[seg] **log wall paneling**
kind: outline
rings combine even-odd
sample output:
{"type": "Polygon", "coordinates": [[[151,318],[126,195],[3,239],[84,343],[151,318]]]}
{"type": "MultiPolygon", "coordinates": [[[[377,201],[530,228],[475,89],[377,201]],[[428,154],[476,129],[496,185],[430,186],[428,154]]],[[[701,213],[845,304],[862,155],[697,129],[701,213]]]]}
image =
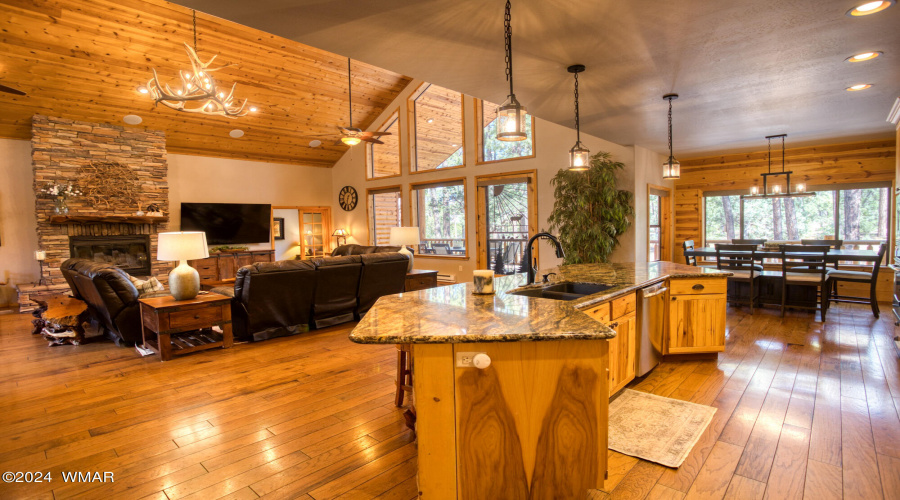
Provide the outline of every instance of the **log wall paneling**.
{"type": "Polygon", "coordinates": [[[366,197],[367,217],[369,230],[370,245],[389,245],[390,233],[390,228],[402,226],[401,186],[397,185],[383,188],[367,189],[366,197]]]}
{"type": "MultiPolygon", "coordinates": [[[[133,113],[143,117],[142,127],[165,131],[167,152],[332,167],[348,147],[327,142],[318,148],[307,147],[310,135],[333,133],[348,120],[346,58],[199,12],[197,20],[199,57],[204,61],[217,54],[213,67],[225,66],[215,74],[223,88],[237,83],[236,96],[259,108],[258,112],[236,119],[179,112],[153,103],[148,96],[136,92],[137,86],[148,81],[155,67],[162,82],[173,82],[178,72],[190,66],[182,43],[192,41],[191,9],[160,0],[65,0],[58,2],[6,2],[0,6],[0,28],[3,32],[3,50],[0,55],[4,84],[26,91],[27,97],[7,95],[0,101],[0,137],[30,139],[31,117],[37,113],[96,123],[120,123],[124,115],[133,113]],[[240,139],[231,139],[227,132],[240,127],[246,134],[240,139]]],[[[365,130],[410,82],[410,78],[356,61],[353,65],[353,122],[365,130]]]]}
{"type": "Polygon", "coordinates": [[[675,242],[676,252],[675,262],[686,263],[682,251],[684,241],[693,239],[696,245],[700,245],[702,241],[703,230],[702,191],[698,189],[685,189],[676,187],[675,194],[675,242]]]}

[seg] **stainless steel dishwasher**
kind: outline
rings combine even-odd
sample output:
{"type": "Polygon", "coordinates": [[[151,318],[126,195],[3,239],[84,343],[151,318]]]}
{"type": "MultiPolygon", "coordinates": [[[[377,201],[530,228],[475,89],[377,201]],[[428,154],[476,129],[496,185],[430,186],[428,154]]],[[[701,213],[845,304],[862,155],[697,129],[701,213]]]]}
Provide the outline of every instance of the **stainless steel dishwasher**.
{"type": "Polygon", "coordinates": [[[663,337],[665,330],[666,307],[665,298],[666,287],[662,283],[638,290],[637,302],[638,334],[636,338],[636,347],[637,359],[636,376],[644,376],[660,362],[663,337]]]}

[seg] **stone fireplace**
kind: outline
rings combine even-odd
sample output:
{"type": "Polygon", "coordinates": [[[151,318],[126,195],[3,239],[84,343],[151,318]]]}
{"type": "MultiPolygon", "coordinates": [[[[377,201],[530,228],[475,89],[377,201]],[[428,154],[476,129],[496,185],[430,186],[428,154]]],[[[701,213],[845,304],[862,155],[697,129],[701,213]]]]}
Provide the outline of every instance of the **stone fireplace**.
{"type": "MultiPolygon", "coordinates": [[[[126,271],[156,276],[165,284],[171,263],[155,261],[158,232],[167,230],[167,218],[151,219],[135,216],[135,212],[152,204],[157,204],[166,217],[169,213],[165,132],[132,127],[128,128],[106,124],[96,124],[39,115],[32,117],[32,151],[38,244],[48,255],[41,268],[44,286],[34,286],[24,292],[21,286],[19,296],[20,310],[27,311],[37,306],[30,298],[41,293],[67,293],[68,288],[58,266],[70,256],[75,248],[70,240],[98,244],[99,239],[108,239],[109,260],[119,260],[129,267],[126,271]],[[127,166],[138,178],[140,206],[123,206],[114,198],[91,204],[84,196],[68,199],[69,214],[55,214],[53,200],[39,191],[49,183],[78,182],[91,162],[115,162],[127,166]],[[135,263],[137,258],[127,259],[116,246],[127,240],[141,240],[147,245],[147,252],[140,270],[131,268],[129,263],[135,263]]],[[[101,253],[82,249],[98,259],[102,259],[101,253]]]]}

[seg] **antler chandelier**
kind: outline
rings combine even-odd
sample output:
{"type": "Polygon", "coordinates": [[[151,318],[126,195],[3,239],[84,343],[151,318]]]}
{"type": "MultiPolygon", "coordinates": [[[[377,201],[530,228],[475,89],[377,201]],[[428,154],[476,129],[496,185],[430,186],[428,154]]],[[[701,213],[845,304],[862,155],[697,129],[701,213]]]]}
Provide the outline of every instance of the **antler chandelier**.
{"type": "Polygon", "coordinates": [[[217,56],[214,56],[204,63],[197,56],[197,42],[196,11],[192,11],[193,15],[193,26],[194,44],[193,49],[188,43],[184,43],[191,65],[191,70],[179,71],[180,87],[173,90],[168,84],[161,84],[156,69],[153,69],[153,76],[146,85],[138,86],[138,91],[143,94],[149,94],[155,102],[179,111],[223,116],[233,118],[245,116],[249,112],[257,111],[255,107],[247,107],[247,99],[239,104],[234,102],[235,83],[227,93],[218,89],[216,80],[211,74],[225,67],[209,68],[217,56]]]}

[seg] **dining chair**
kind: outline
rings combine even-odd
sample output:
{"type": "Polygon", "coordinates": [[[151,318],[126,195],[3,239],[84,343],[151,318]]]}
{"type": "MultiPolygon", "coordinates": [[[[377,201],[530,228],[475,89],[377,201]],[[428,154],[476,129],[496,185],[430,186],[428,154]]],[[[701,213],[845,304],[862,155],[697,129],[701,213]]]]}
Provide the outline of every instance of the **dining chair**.
{"type": "MultiPolygon", "coordinates": [[[[816,245],[820,246],[825,245],[830,246],[832,249],[839,250],[843,247],[843,240],[839,240],[835,239],[831,240],[823,239],[801,239],[801,245],[807,246],[812,245],[816,245]]],[[[839,261],[835,261],[831,263],[833,269],[839,269],[839,261]]],[[[836,293],[836,282],[831,285],[831,293],[836,293]]]]}
{"type": "Polygon", "coordinates": [[[698,265],[698,262],[696,256],[689,256],[686,252],[694,250],[695,246],[694,240],[685,240],[682,245],[685,253],[684,256],[687,265],[698,267],[709,268],[713,268],[716,266],[711,264],[703,265],[698,265]]]}
{"type": "Polygon", "coordinates": [[[781,314],[783,318],[786,307],[819,310],[824,323],[830,296],[827,276],[826,257],[830,247],[825,245],[780,245],[782,272],[782,283],[781,314]],[[804,306],[793,304],[787,304],[787,296],[788,286],[796,286],[817,287],[817,306],[804,306]]]}
{"type": "Polygon", "coordinates": [[[757,245],[716,244],[717,269],[725,271],[731,271],[732,275],[727,278],[728,282],[741,283],[749,283],[749,297],[745,299],[735,295],[728,295],[726,299],[727,303],[748,303],[750,307],[750,314],[752,315],[759,298],[759,290],[758,281],[762,270],[755,264],[757,245]]]}
{"type": "Polygon", "coordinates": [[[436,255],[449,255],[450,253],[449,244],[443,243],[435,243],[432,245],[436,255]]]}
{"type": "Polygon", "coordinates": [[[880,312],[876,294],[877,280],[883,258],[887,248],[887,244],[881,244],[878,253],[877,259],[874,263],[871,272],[834,269],[829,270],[827,274],[829,280],[834,286],[834,294],[829,296],[829,302],[839,302],[865,304],[869,304],[876,319],[880,317],[880,312]],[[841,281],[855,283],[870,283],[870,294],[868,298],[863,297],[840,295],[837,292],[837,284],[841,281]]]}
{"type": "Polygon", "coordinates": [[[767,239],[732,239],[732,244],[753,245],[761,246],[766,244],[767,239]]]}

